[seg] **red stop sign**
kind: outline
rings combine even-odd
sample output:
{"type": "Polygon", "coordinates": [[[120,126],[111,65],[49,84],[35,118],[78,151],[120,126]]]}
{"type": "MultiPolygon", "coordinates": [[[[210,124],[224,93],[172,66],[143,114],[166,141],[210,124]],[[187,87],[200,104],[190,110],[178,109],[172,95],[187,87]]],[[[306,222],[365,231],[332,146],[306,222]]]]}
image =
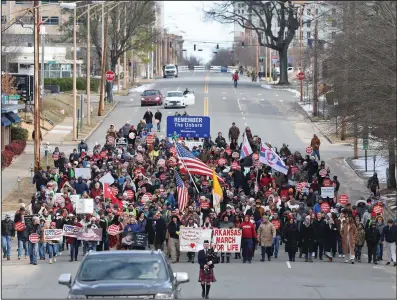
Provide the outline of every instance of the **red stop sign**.
{"type": "Polygon", "coordinates": [[[305,76],[306,75],[302,72],[299,72],[298,75],[298,79],[300,80],[304,80],[305,76]]]}
{"type": "Polygon", "coordinates": [[[348,196],[345,194],[343,194],[339,196],[339,203],[342,205],[346,205],[348,202],[348,196]]]}
{"type": "Polygon", "coordinates": [[[114,72],[110,70],[111,71],[107,71],[106,74],[106,80],[110,82],[112,82],[115,78],[115,74],[114,72]]]}

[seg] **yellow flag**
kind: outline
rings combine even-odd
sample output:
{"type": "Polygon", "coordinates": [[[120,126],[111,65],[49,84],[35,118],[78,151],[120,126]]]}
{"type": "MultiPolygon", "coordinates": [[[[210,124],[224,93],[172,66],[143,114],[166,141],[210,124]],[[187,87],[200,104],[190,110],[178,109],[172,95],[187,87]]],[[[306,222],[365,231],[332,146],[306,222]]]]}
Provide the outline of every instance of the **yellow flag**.
{"type": "Polygon", "coordinates": [[[216,213],[220,213],[220,202],[221,202],[223,198],[223,194],[222,189],[219,183],[218,179],[214,170],[213,171],[213,188],[212,192],[213,198],[213,205],[216,213]]]}

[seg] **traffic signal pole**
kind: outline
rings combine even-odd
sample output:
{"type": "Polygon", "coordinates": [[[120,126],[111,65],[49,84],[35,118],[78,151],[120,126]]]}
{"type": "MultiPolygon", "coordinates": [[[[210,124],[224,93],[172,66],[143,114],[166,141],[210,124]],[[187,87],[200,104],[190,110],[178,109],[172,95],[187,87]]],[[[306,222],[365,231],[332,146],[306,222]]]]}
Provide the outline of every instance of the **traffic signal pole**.
{"type": "Polygon", "coordinates": [[[41,1],[34,1],[34,20],[35,24],[34,31],[34,98],[33,96],[34,102],[34,172],[37,172],[40,166],[40,114],[39,101],[40,95],[39,72],[39,49],[40,45],[39,40],[40,21],[39,2],[41,1]]]}

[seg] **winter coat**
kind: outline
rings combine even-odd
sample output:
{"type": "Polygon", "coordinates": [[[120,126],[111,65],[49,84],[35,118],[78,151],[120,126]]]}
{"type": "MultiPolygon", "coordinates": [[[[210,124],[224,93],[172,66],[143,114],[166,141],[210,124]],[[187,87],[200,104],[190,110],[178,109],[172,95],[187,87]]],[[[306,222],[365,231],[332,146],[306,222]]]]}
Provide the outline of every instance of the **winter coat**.
{"type": "Polygon", "coordinates": [[[230,140],[236,139],[235,140],[237,141],[239,137],[240,133],[240,131],[238,127],[236,126],[232,127],[230,127],[228,135],[230,140]]]}
{"type": "Polygon", "coordinates": [[[336,224],[330,224],[328,222],[324,228],[324,251],[327,252],[331,252],[331,250],[336,249],[337,237],[339,236],[339,232],[336,224]]]}
{"type": "Polygon", "coordinates": [[[319,138],[317,137],[313,138],[312,138],[311,142],[311,146],[313,150],[319,150],[319,149],[321,143],[319,138]]]}
{"type": "Polygon", "coordinates": [[[285,242],[285,251],[287,252],[291,252],[296,253],[298,250],[299,233],[297,224],[293,224],[287,223],[284,229],[283,237],[285,242]]]}
{"type": "Polygon", "coordinates": [[[361,223],[359,223],[357,227],[355,243],[356,246],[362,247],[364,245],[365,239],[365,232],[364,225],[361,223]]]}
{"type": "Polygon", "coordinates": [[[377,245],[381,239],[381,235],[377,228],[372,228],[372,226],[366,230],[365,237],[368,246],[369,245],[377,245]]]}
{"type": "Polygon", "coordinates": [[[397,239],[397,226],[393,225],[390,227],[386,225],[383,229],[382,232],[382,241],[386,241],[388,243],[395,243],[397,239]]]}
{"type": "Polygon", "coordinates": [[[276,235],[276,230],[274,226],[271,222],[267,222],[267,223],[262,222],[258,229],[258,235],[257,233],[258,240],[258,244],[262,247],[271,247],[273,243],[273,239],[276,235]]]}
{"type": "Polygon", "coordinates": [[[12,220],[6,221],[7,220],[2,220],[1,225],[1,235],[4,236],[10,236],[14,237],[15,235],[14,222],[12,220]]]}
{"type": "Polygon", "coordinates": [[[130,128],[130,125],[129,124],[125,124],[122,128],[123,136],[128,136],[130,128]]]}
{"type": "Polygon", "coordinates": [[[312,223],[311,224],[307,226],[303,223],[301,226],[301,230],[300,235],[302,245],[304,253],[313,252],[314,246],[314,227],[312,223]]]}
{"type": "Polygon", "coordinates": [[[354,255],[355,244],[357,228],[354,224],[350,224],[350,227],[348,228],[349,225],[344,222],[341,228],[342,247],[344,255],[345,254],[349,254],[354,255]]]}
{"type": "Polygon", "coordinates": [[[151,124],[152,122],[153,117],[153,113],[151,111],[147,111],[144,115],[144,117],[143,117],[146,123],[147,124],[151,124]]]}
{"type": "Polygon", "coordinates": [[[240,224],[240,228],[242,229],[242,238],[250,239],[255,238],[257,238],[255,227],[255,225],[250,222],[246,222],[244,221],[240,224]]]}
{"type": "Polygon", "coordinates": [[[318,242],[319,243],[323,243],[324,241],[324,233],[326,225],[326,223],[322,218],[320,221],[316,220],[313,222],[314,232],[314,240],[318,242]]]}

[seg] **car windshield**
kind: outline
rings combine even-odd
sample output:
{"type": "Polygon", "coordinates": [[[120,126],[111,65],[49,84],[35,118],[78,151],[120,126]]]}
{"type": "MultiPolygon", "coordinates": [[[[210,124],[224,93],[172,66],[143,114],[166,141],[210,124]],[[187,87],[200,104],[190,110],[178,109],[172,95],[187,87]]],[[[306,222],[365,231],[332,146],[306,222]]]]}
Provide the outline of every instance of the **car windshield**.
{"type": "Polygon", "coordinates": [[[167,274],[167,270],[165,265],[161,260],[151,257],[146,258],[142,256],[118,256],[120,257],[90,258],[84,260],[80,269],[77,279],[81,281],[122,280],[145,280],[166,281],[168,277],[167,274]]]}
{"type": "Polygon", "coordinates": [[[144,91],[142,95],[143,96],[152,96],[157,94],[157,91],[155,90],[146,90],[148,91],[144,91]]]}
{"type": "Polygon", "coordinates": [[[167,97],[181,97],[183,96],[182,92],[168,92],[167,95],[167,97]]]}
{"type": "Polygon", "coordinates": [[[168,70],[172,70],[176,68],[173,66],[166,66],[167,67],[164,69],[168,70]]]}

